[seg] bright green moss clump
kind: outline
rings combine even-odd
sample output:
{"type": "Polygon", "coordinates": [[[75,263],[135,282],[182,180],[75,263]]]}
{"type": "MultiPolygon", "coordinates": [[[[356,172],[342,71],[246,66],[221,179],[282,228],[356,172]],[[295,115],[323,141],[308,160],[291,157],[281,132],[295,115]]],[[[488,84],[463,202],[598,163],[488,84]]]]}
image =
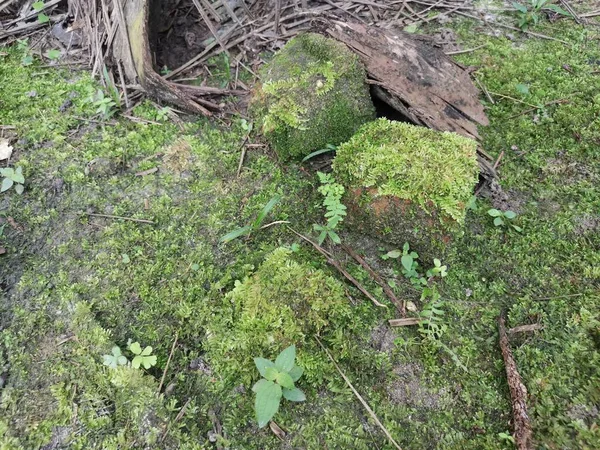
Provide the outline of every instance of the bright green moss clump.
{"type": "Polygon", "coordinates": [[[360,217],[359,222],[366,220],[370,226],[364,229],[372,229],[397,244],[407,241],[428,251],[427,241],[438,240],[445,244],[451,240],[453,234],[464,222],[467,205],[478,177],[478,166],[476,156],[476,142],[453,133],[436,131],[408,124],[381,119],[363,126],[350,140],[339,147],[334,163],[335,174],[348,190],[346,199],[355,218],[360,217]]]}
{"type": "Polygon", "coordinates": [[[364,123],[374,119],[375,113],[365,81],[365,72],[357,57],[340,42],[313,33],[297,36],[288,43],[261,72],[263,83],[255,93],[252,108],[259,119],[262,132],[282,158],[300,158],[328,144],[336,145],[348,139],[364,123]]]}
{"type": "MultiPolygon", "coordinates": [[[[212,364],[223,377],[232,376],[239,381],[240,374],[246,382],[256,374],[252,358],[257,356],[274,357],[282,349],[292,344],[302,349],[307,345],[315,346],[313,335],[317,335],[333,322],[338,323],[351,314],[342,284],[322,271],[297,262],[291,257],[291,251],[285,248],[279,248],[269,255],[254,274],[242,282],[238,281],[235,288],[226,297],[226,308],[231,306],[235,327],[229,330],[226,323],[213,323],[209,329],[207,347],[212,364]]],[[[308,381],[320,370],[311,370],[305,376],[308,381]]],[[[300,360],[306,351],[300,351],[300,360]]]]}

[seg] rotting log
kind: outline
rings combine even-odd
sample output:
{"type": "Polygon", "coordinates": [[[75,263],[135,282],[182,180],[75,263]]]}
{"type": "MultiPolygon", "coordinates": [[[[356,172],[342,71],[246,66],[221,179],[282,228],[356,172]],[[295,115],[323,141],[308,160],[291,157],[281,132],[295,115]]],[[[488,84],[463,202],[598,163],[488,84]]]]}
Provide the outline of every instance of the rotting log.
{"type": "Polygon", "coordinates": [[[511,400],[513,415],[513,423],[515,443],[518,450],[532,450],[533,448],[531,423],[528,415],[526,402],[527,396],[527,389],[523,383],[517,368],[511,349],[505,325],[505,319],[503,311],[498,318],[499,338],[499,343],[504,361],[511,400]]]}
{"type": "MultiPolygon", "coordinates": [[[[471,80],[469,73],[456,63],[440,49],[433,46],[428,38],[403,32],[396,32],[360,24],[337,21],[331,21],[325,30],[328,35],[344,43],[358,55],[365,66],[371,83],[373,96],[386,104],[409,122],[441,131],[451,131],[479,141],[477,125],[488,125],[489,121],[479,100],[479,92],[471,80]]],[[[478,158],[482,175],[488,178],[495,178],[495,171],[488,156],[479,147],[478,158]]]]}

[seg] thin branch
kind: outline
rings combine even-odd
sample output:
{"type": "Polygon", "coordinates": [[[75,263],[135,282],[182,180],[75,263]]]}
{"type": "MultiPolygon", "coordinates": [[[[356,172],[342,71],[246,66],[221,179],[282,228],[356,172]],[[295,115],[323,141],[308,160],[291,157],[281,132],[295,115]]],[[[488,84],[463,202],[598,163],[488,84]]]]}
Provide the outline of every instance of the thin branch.
{"type": "Polygon", "coordinates": [[[381,422],[365,400],[358,392],[354,387],[348,378],[343,372],[333,357],[330,352],[323,344],[317,336],[314,336],[318,343],[325,352],[334,365],[338,372],[342,377],[346,383],[377,425],[379,426],[390,442],[397,450],[402,450],[398,443],[394,439],[386,428],[381,422]]]}
{"type": "Polygon", "coordinates": [[[342,248],[366,270],[373,279],[383,290],[392,303],[395,305],[402,316],[405,317],[406,313],[405,302],[398,299],[395,295],[393,291],[389,286],[368,264],[365,260],[355,252],[348,246],[342,243],[342,248]]]}
{"type": "Polygon", "coordinates": [[[150,224],[154,224],[155,222],[149,220],[143,219],[139,219],[128,217],[114,215],[104,214],[91,213],[87,213],[88,216],[97,217],[126,220],[136,222],[150,224]]]}
{"type": "Polygon", "coordinates": [[[351,275],[342,267],[340,263],[333,259],[332,255],[310,239],[299,233],[290,227],[288,227],[292,232],[302,239],[309,243],[320,253],[325,257],[327,262],[334,267],[349,281],[357,288],[378,307],[383,307],[387,308],[387,306],[382,304],[371,294],[351,275]]]}
{"type": "Polygon", "coordinates": [[[178,341],[178,334],[176,331],[174,341],[167,361],[161,379],[157,392],[159,393],[161,392],[168,369],[171,360],[177,343],[178,341]]]}

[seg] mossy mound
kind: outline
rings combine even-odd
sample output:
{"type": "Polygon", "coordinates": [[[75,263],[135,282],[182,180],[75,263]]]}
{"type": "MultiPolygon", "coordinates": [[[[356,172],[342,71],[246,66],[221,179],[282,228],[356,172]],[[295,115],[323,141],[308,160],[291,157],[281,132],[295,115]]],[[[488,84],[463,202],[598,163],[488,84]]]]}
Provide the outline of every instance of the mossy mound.
{"type": "Polygon", "coordinates": [[[365,71],[357,57],[341,43],[317,34],[310,33],[297,36],[289,41],[261,71],[262,84],[255,92],[251,109],[259,121],[263,134],[282,158],[300,158],[329,144],[337,145],[347,140],[363,124],[375,118],[375,112],[365,80],[365,71]]]}
{"type": "MultiPolygon", "coordinates": [[[[301,349],[307,345],[315,346],[313,337],[333,323],[339,323],[350,316],[351,312],[341,283],[321,270],[294,261],[291,250],[284,248],[278,248],[268,256],[255,273],[241,282],[236,282],[236,287],[225,297],[226,308],[231,307],[232,319],[229,323],[236,323],[235,328],[227,329],[228,323],[215,323],[209,328],[206,347],[213,367],[225,378],[230,376],[238,381],[248,381],[256,375],[253,360],[255,356],[274,357],[285,347],[294,344],[301,349]]],[[[315,361],[303,363],[313,368],[305,375],[310,381],[311,375],[323,372],[313,367],[323,364],[315,361]]],[[[304,350],[301,355],[307,356],[304,350]]]]}
{"type": "Polygon", "coordinates": [[[398,245],[408,242],[421,253],[421,257],[431,258],[443,255],[446,246],[460,230],[465,218],[466,209],[478,177],[478,166],[476,156],[476,142],[453,133],[436,131],[408,124],[380,119],[363,126],[350,140],[339,147],[333,165],[337,178],[346,188],[345,202],[349,208],[350,222],[365,231],[372,231],[386,240],[398,245]]]}

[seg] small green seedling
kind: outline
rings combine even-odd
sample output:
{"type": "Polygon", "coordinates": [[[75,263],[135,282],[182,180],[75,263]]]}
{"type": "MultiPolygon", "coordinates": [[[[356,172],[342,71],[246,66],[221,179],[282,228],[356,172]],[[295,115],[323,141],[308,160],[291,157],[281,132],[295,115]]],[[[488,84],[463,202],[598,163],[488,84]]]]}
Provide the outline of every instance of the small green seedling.
{"type": "Polygon", "coordinates": [[[40,12],[37,16],[39,24],[40,23],[48,23],[50,19],[49,18],[46,14],[42,13],[39,11],[42,11],[45,5],[43,1],[38,1],[32,4],[32,8],[37,12],[40,12]]]}
{"type": "Polygon", "coordinates": [[[102,90],[98,89],[97,91],[88,98],[88,102],[93,104],[97,108],[96,111],[97,113],[102,115],[106,119],[112,117],[116,111],[116,103],[110,96],[106,96],[102,90]]]}
{"type": "Polygon", "coordinates": [[[122,353],[121,349],[117,346],[113,347],[110,355],[103,355],[103,364],[109,367],[114,368],[127,365],[129,362],[132,368],[137,369],[142,365],[146,370],[157,364],[157,359],[156,355],[151,355],[152,351],[152,347],[148,346],[143,349],[143,350],[138,342],[128,344],[129,351],[134,355],[131,364],[129,361],[122,353]]]}
{"type": "Polygon", "coordinates": [[[60,58],[61,54],[60,50],[56,49],[52,49],[47,52],[47,57],[51,60],[57,60],[60,58]]]}
{"type": "Polygon", "coordinates": [[[306,401],[305,394],[293,384],[303,375],[303,369],[295,364],[296,348],[292,345],[281,352],[277,357],[274,363],[267,359],[258,357],[254,359],[255,364],[262,377],[252,388],[256,395],[255,402],[255,410],[259,428],[261,428],[268,424],[278,410],[282,396],[289,401],[298,402],[306,401]]]}
{"type": "Polygon", "coordinates": [[[321,172],[317,172],[321,185],[318,190],[324,197],[323,204],[327,211],[324,217],[328,220],[326,225],[313,224],[314,230],[319,232],[318,241],[320,246],[328,237],[336,244],[340,244],[341,240],[339,236],[335,231],[346,215],[346,206],[342,204],[341,199],[345,191],[344,187],[336,182],[331,174],[326,174],[321,172]]]}
{"type": "Polygon", "coordinates": [[[494,226],[499,227],[503,227],[508,225],[514,229],[518,232],[522,232],[523,230],[522,228],[510,222],[518,216],[515,212],[509,210],[504,212],[497,209],[492,208],[487,211],[488,215],[494,218],[494,226]]]}
{"type": "Polygon", "coordinates": [[[432,278],[436,276],[443,278],[448,275],[447,274],[447,266],[442,264],[440,260],[436,258],[434,258],[434,267],[428,270],[426,273],[427,278],[432,278]]]}
{"type": "Polygon", "coordinates": [[[125,365],[128,363],[128,359],[122,354],[121,350],[118,346],[114,346],[111,351],[111,355],[103,355],[103,364],[107,366],[112,368],[116,368],[119,366],[125,365]]]}
{"type": "Polygon", "coordinates": [[[251,233],[263,228],[262,223],[269,213],[273,208],[281,199],[281,195],[275,195],[263,208],[259,214],[253,222],[243,227],[234,230],[220,238],[220,242],[226,243],[231,241],[239,237],[251,234],[251,233]]]}
{"type": "Polygon", "coordinates": [[[144,369],[148,369],[157,364],[157,359],[156,355],[151,355],[152,351],[152,346],[146,346],[143,350],[138,342],[135,342],[129,345],[129,350],[135,355],[131,363],[132,367],[136,369],[143,365],[144,369]]]}
{"type": "Polygon", "coordinates": [[[540,21],[542,9],[546,9],[567,17],[571,17],[570,13],[555,4],[548,4],[549,0],[530,0],[528,5],[515,2],[512,3],[513,8],[517,11],[519,22],[518,20],[518,25],[523,31],[531,25],[537,25],[540,21]]]}
{"type": "Polygon", "coordinates": [[[4,177],[1,184],[0,192],[4,192],[14,186],[15,191],[19,194],[22,194],[24,190],[24,184],[25,180],[22,171],[22,167],[17,167],[16,170],[12,168],[0,168],[0,174],[4,177]]]}
{"type": "Polygon", "coordinates": [[[155,116],[157,121],[162,122],[166,122],[168,119],[171,112],[172,112],[171,108],[167,107],[163,107],[156,110],[156,114],[155,116]]]}
{"type": "Polygon", "coordinates": [[[328,144],[323,148],[315,151],[311,153],[304,158],[303,158],[301,162],[304,162],[317,156],[325,153],[334,152],[337,150],[337,146],[330,144],[328,144]]]}

